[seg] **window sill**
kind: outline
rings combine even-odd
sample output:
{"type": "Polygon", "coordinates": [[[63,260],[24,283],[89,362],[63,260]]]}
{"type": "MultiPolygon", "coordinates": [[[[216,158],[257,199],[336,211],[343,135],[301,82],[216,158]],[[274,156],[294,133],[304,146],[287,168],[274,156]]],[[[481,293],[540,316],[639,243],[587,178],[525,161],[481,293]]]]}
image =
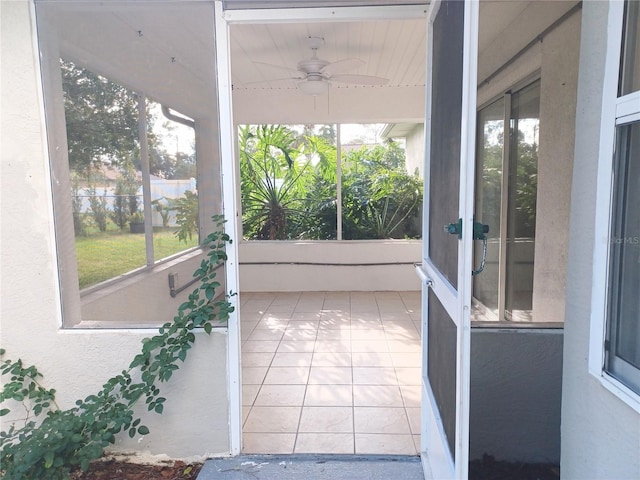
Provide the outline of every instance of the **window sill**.
{"type": "Polygon", "coordinates": [[[640,413],[640,395],[635,392],[610,375],[603,371],[600,376],[594,375],[602,386],[616,397],[633,409],[636,413],[640,413]]]}

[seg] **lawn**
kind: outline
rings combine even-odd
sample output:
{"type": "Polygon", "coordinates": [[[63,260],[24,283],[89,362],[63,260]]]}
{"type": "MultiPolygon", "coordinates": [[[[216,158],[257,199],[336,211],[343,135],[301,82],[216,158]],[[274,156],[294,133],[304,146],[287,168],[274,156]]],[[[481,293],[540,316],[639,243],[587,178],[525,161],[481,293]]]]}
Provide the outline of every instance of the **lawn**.
{"type": "MultiPolygon", "coordinates": [[[[101,233],[95,233],[85,236],[76,237],[76,249],[79,279],[79,285],[82,289],[146,265],[145,242],[145,235],[116,231],[108,231],[101,233]]],[[[154,256],[156,261],[197,245],[197,239],[194,238],[186,243],[180,242],[174,234],[175,228],[154,228],[154,256]]]]}

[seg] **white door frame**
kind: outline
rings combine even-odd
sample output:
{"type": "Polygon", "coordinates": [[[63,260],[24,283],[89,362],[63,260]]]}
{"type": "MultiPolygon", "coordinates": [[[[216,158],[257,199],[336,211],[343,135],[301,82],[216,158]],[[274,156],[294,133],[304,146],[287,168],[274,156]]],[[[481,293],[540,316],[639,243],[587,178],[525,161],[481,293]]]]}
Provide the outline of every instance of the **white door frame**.
{"type": "Polygon", "coordinates": [[[475,135],[477,91],[477,49],[479,5],[477,0],[467,0],[465,4],[464,21],[464,39],[461,126],[461,152],[459,206],[459,218],[463,219],[462,228],[463,234],[458,246],[458,264],[457,291],[428,257],[429,233],[429,211],[428,207],[430,172],[432,82],[433,26],[441,5],[441,0],[436,0],[430,5],[427,47],[427,120],[425,124],[425,178],[423,228],[423,260],[421,266],[417,267],[418,273],[423,281],[422,296],[423,300],[422,325],[423,349],[421,454],[426,478],[442,479],[447,478],[466,479],[468,475],[470,360],[470,323],[473,258],[473,221],[475,154],[475,135]],[[426,379],[427,365],[427,336],[428,288],[432,288],[441,303],[456,325],[457,333],[455,458],[450,454],[442,422],[433,393],[426,379]]]}
{"type": "MultiPolygon", "coordinates": [[[[225,270],[227,291],[239,293],[238,262],[238,248],[240,212],[238,198],[237,166],[235,148],[235,127],[232,111],[232,95],[229,26],[233,24],[262,24],[275,23],[361,21],[370,20],[387,20],[425,17],[425,9],[423,5],[403,5],[359,7],[271,9],[223,10],[221,0],[215,0],[215,27],[217,80],[219,117],[221,166],[223,182],[223,210],[226,221],[225,230],[234,241],[227,248],[228,259],[225,270]]],[[[239,319],[239,304],[237,295],[230,299],[235,309],[229,318],[227,359],[228,371],[230,442],[230,455],[240,455],[242,448],[242,406],[241,358],[240,351],[241,339],[239,319]]]]}

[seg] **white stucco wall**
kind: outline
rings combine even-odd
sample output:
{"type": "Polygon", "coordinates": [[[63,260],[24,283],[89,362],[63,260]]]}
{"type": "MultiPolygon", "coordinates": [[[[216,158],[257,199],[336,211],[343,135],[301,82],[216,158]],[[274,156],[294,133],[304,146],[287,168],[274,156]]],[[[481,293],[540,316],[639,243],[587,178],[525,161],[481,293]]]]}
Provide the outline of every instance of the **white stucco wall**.
{"type": "Polygon", "coordinates": [[[247,241],[239,243],[240,275],[240,290],[248,292],[275,291],[420,291],[420,282],[413,265],[421,259],[421,240],[374,240],[372,241],[311,241],[247,241]],[[270,263],[266,265],[256,265],[256,263],[270,263]],[[391,266],[387,263],[398,263],[391,266]]]}
{"type": "MultiPolygon", "coordinates": [[[[60,329],[61,319],[55,251],[51,193],[37,52],[31,2],[27,0],[3,0],[0,4],[1,102],[0,193],[1,218],[0,321],[3,347],[12,358],[20,357],[28,364],[35,364],[44,375],[43,384],[57,389],[57,400],[63,408],[71,407],[76,399],[98,391],[105,381],[125,368],[140,347],[140,340],[153,332],[135,331],[64,331],[60,329]]],[[[168,399],[163,416],[144,414],[144,422],[152,431],[144,439],[118,440],[116,450],[131,449],[175,457],[227,453],[229,449],[226,357],[226,330],[220,330],[209,336],[198,334],[198,339],[186,363],[161,390],[168,399]]]]}
{"type": "Polygon", "coordinates": [[[424,123],[418,123],[414,128],[406,137],[406,169],[409,174],[413,174],[417,170],[421,178],[424,178],[424,159],[425,161],[424,152],[424,123]]]}
{"type": "MultiPolygon", "coordinates": [[[[561,469],[564,479],[640,479],[640,414],[603,387],[599,380],[588,373],[589,339],[593,270],[595,194],[600,132],[604,62],[607,45],[608,2],[589,1],[584,3],[583,10],[575,144],[575,159],[571,197],[571,218],[567,278],[567,297],[565,323],[562,423],[562,454],[561,469]]],[[[601,160],[609,163],[610,157],[601,160]]]]}

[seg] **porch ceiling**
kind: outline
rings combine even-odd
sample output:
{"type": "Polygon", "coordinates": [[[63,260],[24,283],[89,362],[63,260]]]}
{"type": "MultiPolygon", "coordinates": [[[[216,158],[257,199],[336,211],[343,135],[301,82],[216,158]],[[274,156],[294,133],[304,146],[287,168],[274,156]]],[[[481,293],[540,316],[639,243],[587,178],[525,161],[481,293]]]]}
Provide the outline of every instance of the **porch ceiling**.
{"type": "MultiPolygon", "coordinates": [[[[231,59],[235,114],[237,122],[301,121],[308,122],[317,117],[319,121],[346,122],[358,121],[397,122],[422,121],[424,108],[426,22],[424,15],[420,18],[350,22],[323,22],[255,24],[238,24],[231,27],[231,59]],[[310,58],[312,52],[305,41],[310,35],[325,38],[318,56],[331,62],[355,57],[364,61],[364,66],[348,72],[390,79],[387,86],[332,85],[328,99],[301,95],[293,82],[272,82],[277,78],[286,77],[288,72],[263,65],[270,64],[295,68],[298,61],[310,58]]],[[[63,56],[136,90],[186,115],[197,118],[215,115],[215,64],[212,2],[190,3],[188,8],[178,3],[114,2],[89,3],[71,2],[60,5],[53,2],[39,5],[38,14],[44,12],[57,32],[63,56]]],[[[480,50],[489,44],[532,2],[507,0],[483,0],[481,6],[480,50]]]]}

